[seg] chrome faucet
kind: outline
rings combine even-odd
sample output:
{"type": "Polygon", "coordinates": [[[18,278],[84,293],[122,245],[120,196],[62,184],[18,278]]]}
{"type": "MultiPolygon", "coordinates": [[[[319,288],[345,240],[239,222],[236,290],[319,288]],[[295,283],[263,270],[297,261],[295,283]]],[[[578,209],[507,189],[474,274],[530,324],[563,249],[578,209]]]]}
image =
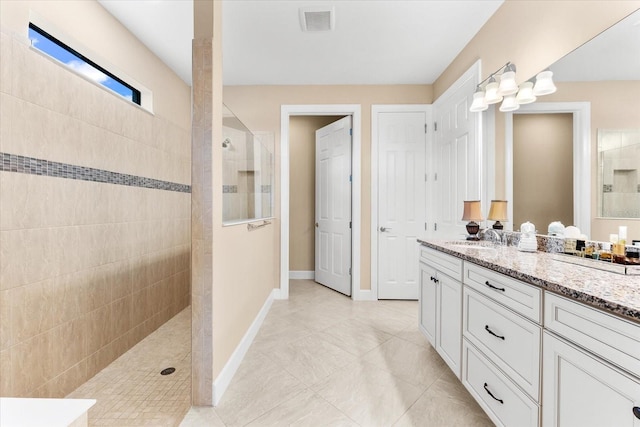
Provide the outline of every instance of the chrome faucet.
{"type": "Polygon", "coordinates": [[[480,231],[480,233],[482,240],[489,240],[489,241],[498,245],[504,245],[506,240],[504,235],[492,228],[487,228],[485,229],[480,231]],[[487,239],[484,237],[488,235],[486,234],[493,234],[495,237],[495,241],[494,239],[490,237],[487,239]]]}

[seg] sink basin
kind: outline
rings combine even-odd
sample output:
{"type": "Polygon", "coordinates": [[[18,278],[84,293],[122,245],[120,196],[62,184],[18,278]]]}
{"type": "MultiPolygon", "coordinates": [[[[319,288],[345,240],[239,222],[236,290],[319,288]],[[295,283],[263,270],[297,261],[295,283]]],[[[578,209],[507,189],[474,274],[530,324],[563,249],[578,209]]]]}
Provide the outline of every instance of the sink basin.
{"type": "Polygon", "coordinates": [[[447,241],[446,244],[451,246],[465,248],[482,250],[489,249],[495,249],[496,247],[495,245],[489,242],[485,241],[447,241]]]}

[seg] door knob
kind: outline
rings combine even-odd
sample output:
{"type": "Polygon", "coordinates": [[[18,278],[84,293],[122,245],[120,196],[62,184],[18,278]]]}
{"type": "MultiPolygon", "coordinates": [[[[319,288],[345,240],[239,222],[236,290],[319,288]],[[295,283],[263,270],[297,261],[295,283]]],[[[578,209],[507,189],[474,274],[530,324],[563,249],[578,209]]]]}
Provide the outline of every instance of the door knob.
{"type": "Polygon", "coordinates": [[[380,229],[381,232],[386,232],[391,230],[391,228],[387,228],[383,226],[381,226],[380,229]]]}
{"type": "Polygon", "coordinates": [[[319,227],[319,223],[317,222],[315,222],[315,227],[318,228],[319,227]]]}

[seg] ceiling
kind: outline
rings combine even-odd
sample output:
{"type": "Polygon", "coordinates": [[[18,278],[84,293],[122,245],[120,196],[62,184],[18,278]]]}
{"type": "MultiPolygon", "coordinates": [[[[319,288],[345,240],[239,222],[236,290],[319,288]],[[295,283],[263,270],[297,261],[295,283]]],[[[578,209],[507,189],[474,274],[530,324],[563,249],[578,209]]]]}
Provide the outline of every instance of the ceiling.
{"type": "MultiPolygon", "coordinates": [[[[225,0],[223,6],[223,65],[225,85],[378,84],[432,84],[498,8],[504,0],[315,0],[225,0]],[[335,11],[335,30],[322,32],[302,32],[299,17],[299,7],[333,6],[335,11]]],[[[193,2],[189,0],[98,0],[105,8],[187,83],[191,85],[191,42],[193,35],[193,2]]]]}

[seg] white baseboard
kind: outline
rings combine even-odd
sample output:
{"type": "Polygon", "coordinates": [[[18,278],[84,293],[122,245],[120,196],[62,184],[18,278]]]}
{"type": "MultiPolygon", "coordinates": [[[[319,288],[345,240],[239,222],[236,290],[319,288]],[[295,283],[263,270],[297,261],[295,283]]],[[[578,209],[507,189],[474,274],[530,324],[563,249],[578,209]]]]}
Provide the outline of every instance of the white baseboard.
{"type": "Polygon", "coordinates": [[[315,278],[315,271],[289,271],[289,279],[298,280],[305,279],[310,280],[314,280],[315,278]]]}
{"type": "Polygon", "coordinates": [[[370,290],[359,290],[356,295],[355,293],[353,299],[359,301],[377,301],[377,297],[373,291],[369,289],[370,290]]]}
{"type": "Polygon", "coordinates": [[[220,373],[213,383],[213,405],[217,406],[239,367],[259,330],[265,318],[269,311],[273,301],[279,294],[280,289],[273,289],[266,300],[264,304],[240,342],[236,348],[220,373]]]}

